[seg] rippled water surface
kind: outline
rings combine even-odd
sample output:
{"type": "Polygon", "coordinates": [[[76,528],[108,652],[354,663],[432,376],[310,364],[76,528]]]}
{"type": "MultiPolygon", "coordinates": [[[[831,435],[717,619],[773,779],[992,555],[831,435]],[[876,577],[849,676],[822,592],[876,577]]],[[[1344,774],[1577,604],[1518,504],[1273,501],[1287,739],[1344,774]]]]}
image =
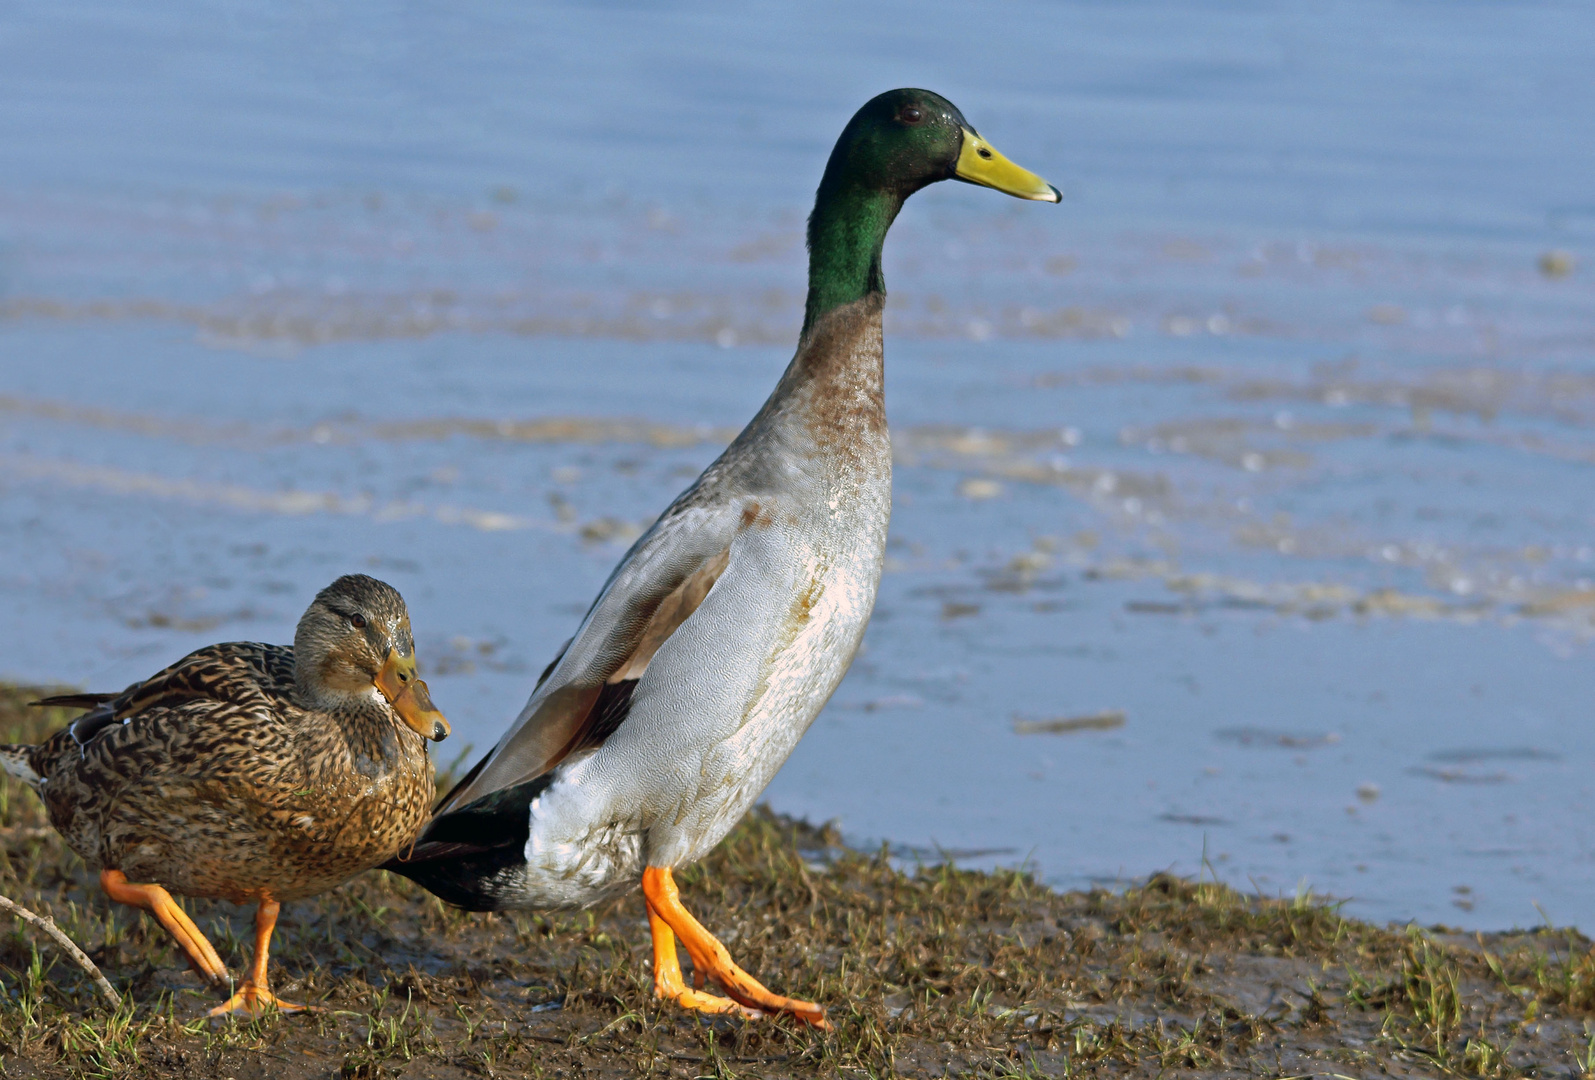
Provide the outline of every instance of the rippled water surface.
{"type": "Polygon", "coordinates": [[[998,147],[1065,188],[1059,209],[944,184],[913,199],[888,241],[888,398],[898,465],[890,560],[864,653],[767,796],[774,805],[915,855],[1029,863],[1058,884],[1111,883],[1169,867],[1275,893],[1306,887],[1350,898],[1354,913],[1464,926],[1595,922],[1595,643],[1595,83],[1595,24],[1577,4],[1239,5],[954,5],[543,7],[193,4],[151,8],[13,3],[0,23],[0,666],[9,677],[113,688],[218,638],[286,639],[311,594],[339,573],[361,569],[391,580],[409,599],[428,677],[462,744],[491,745],[627,544],[752,414],[791,354],[803,291],[802,222],[832,139],[859,102],[895,84],[941,89],[998,147]]]}

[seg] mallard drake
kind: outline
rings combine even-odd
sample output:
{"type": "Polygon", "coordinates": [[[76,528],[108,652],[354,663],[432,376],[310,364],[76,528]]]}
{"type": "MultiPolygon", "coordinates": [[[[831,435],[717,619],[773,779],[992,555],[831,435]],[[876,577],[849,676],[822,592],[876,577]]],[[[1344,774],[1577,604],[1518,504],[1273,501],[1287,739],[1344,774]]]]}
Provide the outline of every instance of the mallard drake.
{"type": "Polygon", "coordinates": [[[778,1011],[824,1027],[822,1007],[773,993],[733,963],[726,949],[681,904],[671,870],[704,856],[748,809],[833,693],[856,653],[876,596],[891,505],[891,459],[883,400],[882,243],[905,198],[931,183],[954,178],[1033,200],[1060,202],[1057,189],[999,155],[945,98],[924,90],[902,88],[871,99],[847,124],[828,161],[808,225],[809,289],[797,353],[764,406],[732,443],[627,552],[508,732],[443,801],[412,851],[386,865],[453,903],[474,910],[587,906],[641,884],[653,933],[655,993],[692,1010],[757,1016],[778,1011]],[[699,976],[709,975],[729,997],[685,986],[676,951],[679,935],[699,976]]]}
{"type": "Polygon", "coordinates": [[[198,973],[221,987],[229,976],[215,949],[170,894],[257,902],[255,959],[242,985],[212,1015],[303,1009],[270,994],[267,975],[270,939],[281,903],[322,892],[390,858],[417,835],[435,798],[434,769],[424,745],[450,733],[417,673],[407,605],[393,587],[365,575],[349,575],[320,591],[299,622],[293,648],[241,641],[203,648],[121,693],[68,695],[40,703],[90,709],[42,744],[0,746],[0,766],[38,791],[54,827],[93,870],[110,899],[149,911],[173,935],[198,973]]]}

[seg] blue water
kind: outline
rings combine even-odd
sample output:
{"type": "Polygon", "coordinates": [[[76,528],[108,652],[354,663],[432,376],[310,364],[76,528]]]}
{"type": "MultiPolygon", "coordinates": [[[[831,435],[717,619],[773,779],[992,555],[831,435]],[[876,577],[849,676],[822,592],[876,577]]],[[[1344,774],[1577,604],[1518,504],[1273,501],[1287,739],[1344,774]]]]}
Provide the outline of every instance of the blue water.
{"type": "Polygon", "coordinates": [[[428,679],[463,744],[491,745],[628,542],[754,412],[791,352],[803,290],[802,222],[831,142],[858,103],[896,84],[946,93],[998,148],[1064,188],[1057,209],[947,183],[914,198],[888,242],[888,401],[899,465],[890,561],[866,651],[768,794],[772,804],[919,858],[950,851],[976,864],[1028,862],[1057,884],[1124,881],[1167,867],[1281,893],[1308,887],[1346,897],[1360,915],[1480,927],[1595,922],[1590,709],[1595,633],[1595,83],[1595,22],[1576,4],[1157,4],[544,6],[10,5],[0,15],[0,672],[14,678],[116,688],[213,639],[287,640],[308,597],[338,573],[364,569],[395,583],[410,601],[428,679]],[[1049,735],[1035,725],[1122,712],[1123,726],[1049,735]]]}

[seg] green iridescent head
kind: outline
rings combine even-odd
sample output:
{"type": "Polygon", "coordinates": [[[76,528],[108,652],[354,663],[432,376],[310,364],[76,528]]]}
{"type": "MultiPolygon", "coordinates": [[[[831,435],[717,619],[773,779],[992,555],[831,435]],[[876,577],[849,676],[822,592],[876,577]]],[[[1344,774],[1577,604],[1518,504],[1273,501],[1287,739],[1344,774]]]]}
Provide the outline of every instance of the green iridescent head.
{"type": "Polygon", "coordinates": [[[952,103],[931,91],[910,88],[888,91],[868,101],[849,121],[831,153],[809,222],[810,288],[804,328],[806,332],[820,314],[874,292],[884,292],[879,259],[885,235],[905,199],[923,187],[942,180],[955,179],[992,188],[1025,199],[1058,203],[1062,197],[1055,187],[1003,157],[980,136],[952,103]]]}
{"type": "Polygon", "coordinates": [[[833,149],[820,188],[820,193],[855,185],[896,193],[901,200],[932,183],[953,178],[990,187],[1025,199],[1056,202],[1062,198],[1058,190],[1034,174],[1007,161],[981,137],[953,104],[934,92],[909,88],[889,91],[870,100],[851,118],[833,149]]]}

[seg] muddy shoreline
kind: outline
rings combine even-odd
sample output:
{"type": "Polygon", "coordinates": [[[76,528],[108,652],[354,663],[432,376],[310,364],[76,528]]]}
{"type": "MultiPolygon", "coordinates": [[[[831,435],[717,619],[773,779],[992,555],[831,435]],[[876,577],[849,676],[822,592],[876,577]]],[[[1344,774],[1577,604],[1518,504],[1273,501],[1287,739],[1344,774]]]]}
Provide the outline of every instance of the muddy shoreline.
{"type": "MultiPolygon", "coordinates": [[[[125,997],[114,1015],[100,1004],[88,979],[41,936],[13,922],[0,937],[0,1062],[6,1076],[231,1077],[702,1076],[1437,1075],[1578,1077],[1590,1074],[1595,1021],[1595,956],[1589,939],[1572,929],[1466,935],[1435,927],[1381,927],[1346,919],[1323,897],[1247,897],[1223,885],[1161,875],[1122,891],[1056,892],[1020,873],[925,866],[906,872],[886,854],[846,850],[833,832],[756,810],[703,864],[681,875],[684,899],[747,967],[777,989],[824,1002],[837,1029],[824,1034],[782,1022],[700,1021],[653,1000],[647,928],[636,896],[585,913],[481,915],[454,911],[406,881],[374,871],[325,896],[285,907],[274,956],[278,992],[328,1011],[231,1025],[202,1019],[212,1000],[151,919],[106,905],[82,865],[47,828],[37,798],[7,779],[0,791],[0,834],[5,854],[0,893],[57,920],[125,997]]],[[[228,904],[185,903],[235,971],[246,961],[249,913],[228,904]]],[[[22,707],[32,691],[0,690],[0,737],[33,739],[66,718],[22,707]]]]}

